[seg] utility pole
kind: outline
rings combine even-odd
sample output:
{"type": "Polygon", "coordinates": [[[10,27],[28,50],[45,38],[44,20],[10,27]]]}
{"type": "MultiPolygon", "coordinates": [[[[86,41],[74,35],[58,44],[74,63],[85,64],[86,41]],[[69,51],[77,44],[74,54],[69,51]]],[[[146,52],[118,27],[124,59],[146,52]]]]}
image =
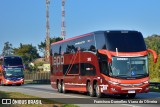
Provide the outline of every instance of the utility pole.
{"type": "Polygon", "coordinates": [[[50,49],[50,33],[49,29],[50,31],[49,20],[49,8],[50,0],[46,0],[46,43],[45,56],[45,60],[48,64],[49,63],[50,49]]]}
{"type": "Polygon", "coordinates": [[[62,37],[64,41],[66,33],[65,28],[65,0],[62,0],[62,17],[61,30],[61,39],[62,37]]]}

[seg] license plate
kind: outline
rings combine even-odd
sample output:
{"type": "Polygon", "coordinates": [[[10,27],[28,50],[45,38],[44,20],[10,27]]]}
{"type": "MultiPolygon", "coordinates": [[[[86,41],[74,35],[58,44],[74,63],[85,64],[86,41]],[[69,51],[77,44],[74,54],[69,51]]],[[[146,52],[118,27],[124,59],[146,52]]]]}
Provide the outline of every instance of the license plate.
{"type": "Polygon", "coordinates": [[[15,83],[14,81],[12,85],[16,85],[16,81],[15,83]]]}
{"type": "Polygon", "coordinates": [[[129,90],[128,93],[135,93],[135,90],[129,90]]]}

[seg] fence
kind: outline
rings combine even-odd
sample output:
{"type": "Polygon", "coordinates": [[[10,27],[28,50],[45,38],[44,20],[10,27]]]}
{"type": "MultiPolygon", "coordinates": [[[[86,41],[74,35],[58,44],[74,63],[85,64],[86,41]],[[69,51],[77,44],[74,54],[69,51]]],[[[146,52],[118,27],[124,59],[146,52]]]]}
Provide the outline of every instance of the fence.
{"type": "Polygon", "coordinates": [[[150,86],[154,87],[158,87],[160,90],[160,83],[158,82],[150,82],[150,86]]]}
{"type": "Polygon", "coordinates": [[[44,83],[45,84],[50,83],[50,73],[48,72],[44,72],[46,73],[37,73],[25,74],[24,77],[25,79],[25,83],[44,83]]]}

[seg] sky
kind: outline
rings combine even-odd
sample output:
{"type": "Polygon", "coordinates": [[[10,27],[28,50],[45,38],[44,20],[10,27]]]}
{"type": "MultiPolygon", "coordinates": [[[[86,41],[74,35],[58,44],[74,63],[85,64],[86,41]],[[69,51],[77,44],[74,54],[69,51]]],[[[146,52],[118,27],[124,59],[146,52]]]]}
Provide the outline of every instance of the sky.
{"type": "MultiPolygon", "coordinates": [[[[68,38],[87,33],[100,30],[136,30],[141,31],[144,37],[150,36],[154,34],[160,34],[160,0],[66,0],[65,8],[66,36],[65,38],[68,38]]],[[[46,13],[45,0],[0,0],[0,53],[2,53],[3,47],[5,42],[9,41],[13,46],[14,49],[20,46],[20,43],[25,44],[31,44],[36,47],[40,42],[45,40],[46,32],[46,13]]],[[[50,0],[49,14],[50,16],[50,37],[57,37],[61,35],[61,0],[50,0]]]]}

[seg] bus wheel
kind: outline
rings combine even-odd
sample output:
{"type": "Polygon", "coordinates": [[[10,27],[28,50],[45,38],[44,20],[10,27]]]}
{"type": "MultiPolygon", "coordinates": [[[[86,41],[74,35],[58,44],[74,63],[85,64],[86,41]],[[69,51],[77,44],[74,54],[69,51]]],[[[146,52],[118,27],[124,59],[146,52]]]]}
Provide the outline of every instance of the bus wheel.
{"type": "Polygon", "coordinates": [[[91,83],[89,81],[88,86],[89,95],[92,97],[94,97],[95,96],[95,92],[91,83]]]}
{"type": "Polygon", "coordinates": [[[21,86],[21,84],[16,84],[16,86],[21,86]]]}
{"type": "Polygon", "coordinates": [[[132,93],[134,94],[128,94],[128,97],[131,98],[135,98],[136,94],[137,93],[132,93]]]}
{"type": "Polygon", "coordinates": [[[60,80],[58,83],[58,92],[61,93],[62,93],[62,86],[60,80]]]}
{"type": "Polygon", "coordinates": [[[95,88],[96,86],[96,95],[99,99],[100,98],[103,96],[103,92],[102,94],[99,87],[97,82],[95,88]]]}
{"type": "Polygon", "coordinates": [[[3,80],[1,80],[1,86],[4,86],[3,80]]]}
{"type": "Polygon", "coordinates": [[[62,92],[65,93],[66,93],[65,86],[64,82],[62,80],[62,92]]]}
{"type": "Polygon", "coordinates": [[[87,82],[86,88],[87,92],[87,95],[89,95],[89,86],[90,82],[87,82]]]}

